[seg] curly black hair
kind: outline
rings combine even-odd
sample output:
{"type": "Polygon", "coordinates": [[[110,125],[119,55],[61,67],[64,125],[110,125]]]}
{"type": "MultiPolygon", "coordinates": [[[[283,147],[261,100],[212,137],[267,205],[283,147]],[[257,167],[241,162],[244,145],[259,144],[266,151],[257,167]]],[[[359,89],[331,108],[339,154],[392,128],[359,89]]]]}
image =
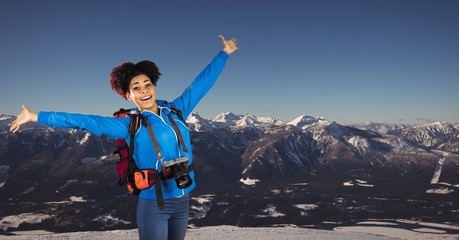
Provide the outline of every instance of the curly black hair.
{"type": "Polygon", "coordinates": [[[153,84],[156,86],[157,82],[159,79],[161,74],[156,64],[149,60],[145,60],[135,64],[131,62],[127,62],[120,65],[112,69],[110,76],[111,76],[110,83],[113,90],[126,99],[126,94],[129,90],[130,82],[133,78],[141,74],[144,74],[149,77],[153,84]]]}

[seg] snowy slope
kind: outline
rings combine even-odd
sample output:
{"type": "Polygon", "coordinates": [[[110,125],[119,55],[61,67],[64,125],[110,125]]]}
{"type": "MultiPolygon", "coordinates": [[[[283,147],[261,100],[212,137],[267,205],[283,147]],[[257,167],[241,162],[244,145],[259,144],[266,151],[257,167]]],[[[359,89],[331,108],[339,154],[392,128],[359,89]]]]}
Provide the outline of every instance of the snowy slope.
{"type": "MultiPolygon", "coordinates": [[[[285,227],[267,228],[263,227],[259,228],[243,228],[231,226],[217,226],[189,229],[185,238],[187,240],[214,240],[218,239],[233,240],[247,239],[256,240],[300,239],[305,240],[403,240],[431,240],[435,239],[450,240],[457,240],[459,235],[447,232],[457,230],[457,228],[453,226],[433,224],[418,222],[400,221],[372,221],[362,222],[354,226],[343,227],[337,228],[333,231],[329,230],[322,230],[305,228],[285,227]],[[411,224],[412,228],[397,228],[399,224],[411,224]]],[[[56,240],[60,239],[75,240],[111,240],[115,239],[132,240],[138,239],[137,230],[114,230],[112,231],[86,232],[81,232],[54,234],[45,234],[39,235],[36,231],[34,235],[11,236],[4,239],[19,240],[56,240]]]]}

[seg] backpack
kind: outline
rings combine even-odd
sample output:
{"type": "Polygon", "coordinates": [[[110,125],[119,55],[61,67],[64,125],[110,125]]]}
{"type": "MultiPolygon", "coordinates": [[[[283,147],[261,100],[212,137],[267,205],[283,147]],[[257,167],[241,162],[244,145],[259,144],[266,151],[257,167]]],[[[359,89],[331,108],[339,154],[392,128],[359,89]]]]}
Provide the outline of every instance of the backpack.
{"type": "MultiPolygon", "coordinates": [[[[137,197],[142,190],[154,186],[159,209],[164,209],[164,201],[161,188],[161,179],[169,179],[172,177],[176,177],[177,186],[180,188],[185,188],[191,185],[192,181],[188,176],[188,172],[193,170],[193,166],[188,165],[187,159],[177,165],[171,164],[171,166],[166,167],[162,166],[162,170],[160,173],[155,169],[139,169],[133,157],[134,149],[135,135],[141,124],[145,125],[149,131],[152,141],[159,158],[162,158],[155,136],[149,124],[142,114],[131,114],[131,109],[125,109],[121,108],[112,115],[116,118],[122,118],[128,116],[130,117],[129,131],[130,137],[130,142],[129,147],[124,139],[115,139],[117,146],[117,150],[112,154],[118,154],[120,159],[116,164],[116,168],[119,178],[119,186],[126,186],[129,192],[137,197]],[[180,180],[185,183],[184,187],[179,184],[180,180]]],[[[169,114],[168,117],[172,124],[182,146],[184,151],[187,152],[181,133],[172,117],[169,114]]],[[[170,107],[171,113],[177,115],[182,122],[186,123],[181,113],[181,111],[173,107],[170,107]]]]}

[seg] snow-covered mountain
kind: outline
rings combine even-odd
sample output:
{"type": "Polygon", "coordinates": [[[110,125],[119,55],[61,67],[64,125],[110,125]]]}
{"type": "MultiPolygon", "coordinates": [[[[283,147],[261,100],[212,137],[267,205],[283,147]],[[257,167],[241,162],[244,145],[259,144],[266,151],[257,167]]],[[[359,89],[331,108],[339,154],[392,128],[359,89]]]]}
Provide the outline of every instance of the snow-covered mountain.
{"type": "MultiPolygon", "coordinates": [[[[354,204],[362,199],[346,202],[349,186],[366,187],[363,191],[352,193],[366,196],[376,193],[376,199],[394,199],[394,195],[408,196],[414,195],[423,198],[422,204],[427,204],[424,195],[428,193],[447,193],[440,200],[436,199],[429,216],[438,212],[438,201],[444,201],[442,212],[452,211],[459,207],[451,198],[457,197],[459,162],[459,132],[458,125],[439,123],[412,126],[408,125],[371,123],[347,126],[322,118],[303,115],[287,123],[274,118],[257,117],[251,114],[221,113],[212,120],[203,118],[193,112],[187,120],[192,133],[193,150],[198,186],[192,199],[191,223],[202,226],[210,224],[233,224],[244,226],[274,224],[273,216],[283,223],[293,221],[304,224],[318,224],[322,221],[345,221],[367,213],[366,209],[356,210],[354,204]],[[316,206],[312,212],[296,207],[304,205],[305,193],[314,201],[305,204],[316,206]],[[329,209],[340,209],[341,215],[329,209]],[[275,214],[282,210],[289,213],[275,214]]],[[[105,137],[98,137],[87,132],[68,129],[58,129],[36,124],[27,125],[14,135],[7,130],[14,116],[0,115],[0,224],[0,228],[8,225],[1,220],[6,216],[33,212],[48,216],[41,221],[40,226],[58,231],[95,230],[132,227],[135,213],[135,198],[126,194],[124,187],[118,187],[116,171],[114,165],[117,160],[112,154],[115,149],[114,141],[105,137]]],[[[438,216],[451,222],[459,222],[459,217],[452,212],[447,216],[438,216]]],[[[403,212],[413,208],[414,202],[403,201],[403,212]]],[[[377,212],[386,212],[385,204],[381,204],[382,209],[373,209],[377,212]]]]}
{"type": "Polygon", "coordinates": [[[193,113],[187,118],[187,122],[192,130],[200,132],[206,131],[214,129],[226,129],[233,128],[240,129],[248,127],[261,127],[281,125],[285,124],[281,120],[273,118],[263,117],[257,117],[252,114],[237,115],[230,112],[220,114],[212,120],[202,118],[197,113],[193,113]]]}

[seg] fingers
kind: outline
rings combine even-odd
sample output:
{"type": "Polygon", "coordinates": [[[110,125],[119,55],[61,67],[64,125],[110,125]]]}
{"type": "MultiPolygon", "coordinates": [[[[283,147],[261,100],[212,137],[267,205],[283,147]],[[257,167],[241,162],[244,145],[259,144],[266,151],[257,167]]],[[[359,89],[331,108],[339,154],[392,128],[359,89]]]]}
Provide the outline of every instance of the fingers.
{"type": "Polygon", "coordinates": [[[224,37],[223,35],[218,35],[221,40],[222,44],[225,46],[229,43],[228,42],[224,37]]]}
{"type": "Polygon", "coordinates": [[[20,126],[16,121],[16,120],[12,122],[10,127],[10,131],[14,133],[15,133],[19,130],[20,126]]]}
{"type": "Polygon", "coordinates": [[[17,132],[20,128],[21,124],[19,124],[18,119],[17,117],[11,124],[10,127],[10,131],[14,133],[17,132]]]}
{"type": "Polygon", "coordinates": [[[15,120],[11,123],[10,127],[10,131],[14,133],[16,133],[20,128],[23,123],[22,122],[25,115],[30,112],[30,110],[27,106],[23,105],[22,106],[22,111],[15,120]]]}
{"type": "Polygon", "coordinates": [[[236,42],[236,38],[232,37],[232,38],[228,40],[227,41],[223,35],[219,34],[218,37],[224,42],[228,42],[233,41],[231,42],[236,42]]]}

